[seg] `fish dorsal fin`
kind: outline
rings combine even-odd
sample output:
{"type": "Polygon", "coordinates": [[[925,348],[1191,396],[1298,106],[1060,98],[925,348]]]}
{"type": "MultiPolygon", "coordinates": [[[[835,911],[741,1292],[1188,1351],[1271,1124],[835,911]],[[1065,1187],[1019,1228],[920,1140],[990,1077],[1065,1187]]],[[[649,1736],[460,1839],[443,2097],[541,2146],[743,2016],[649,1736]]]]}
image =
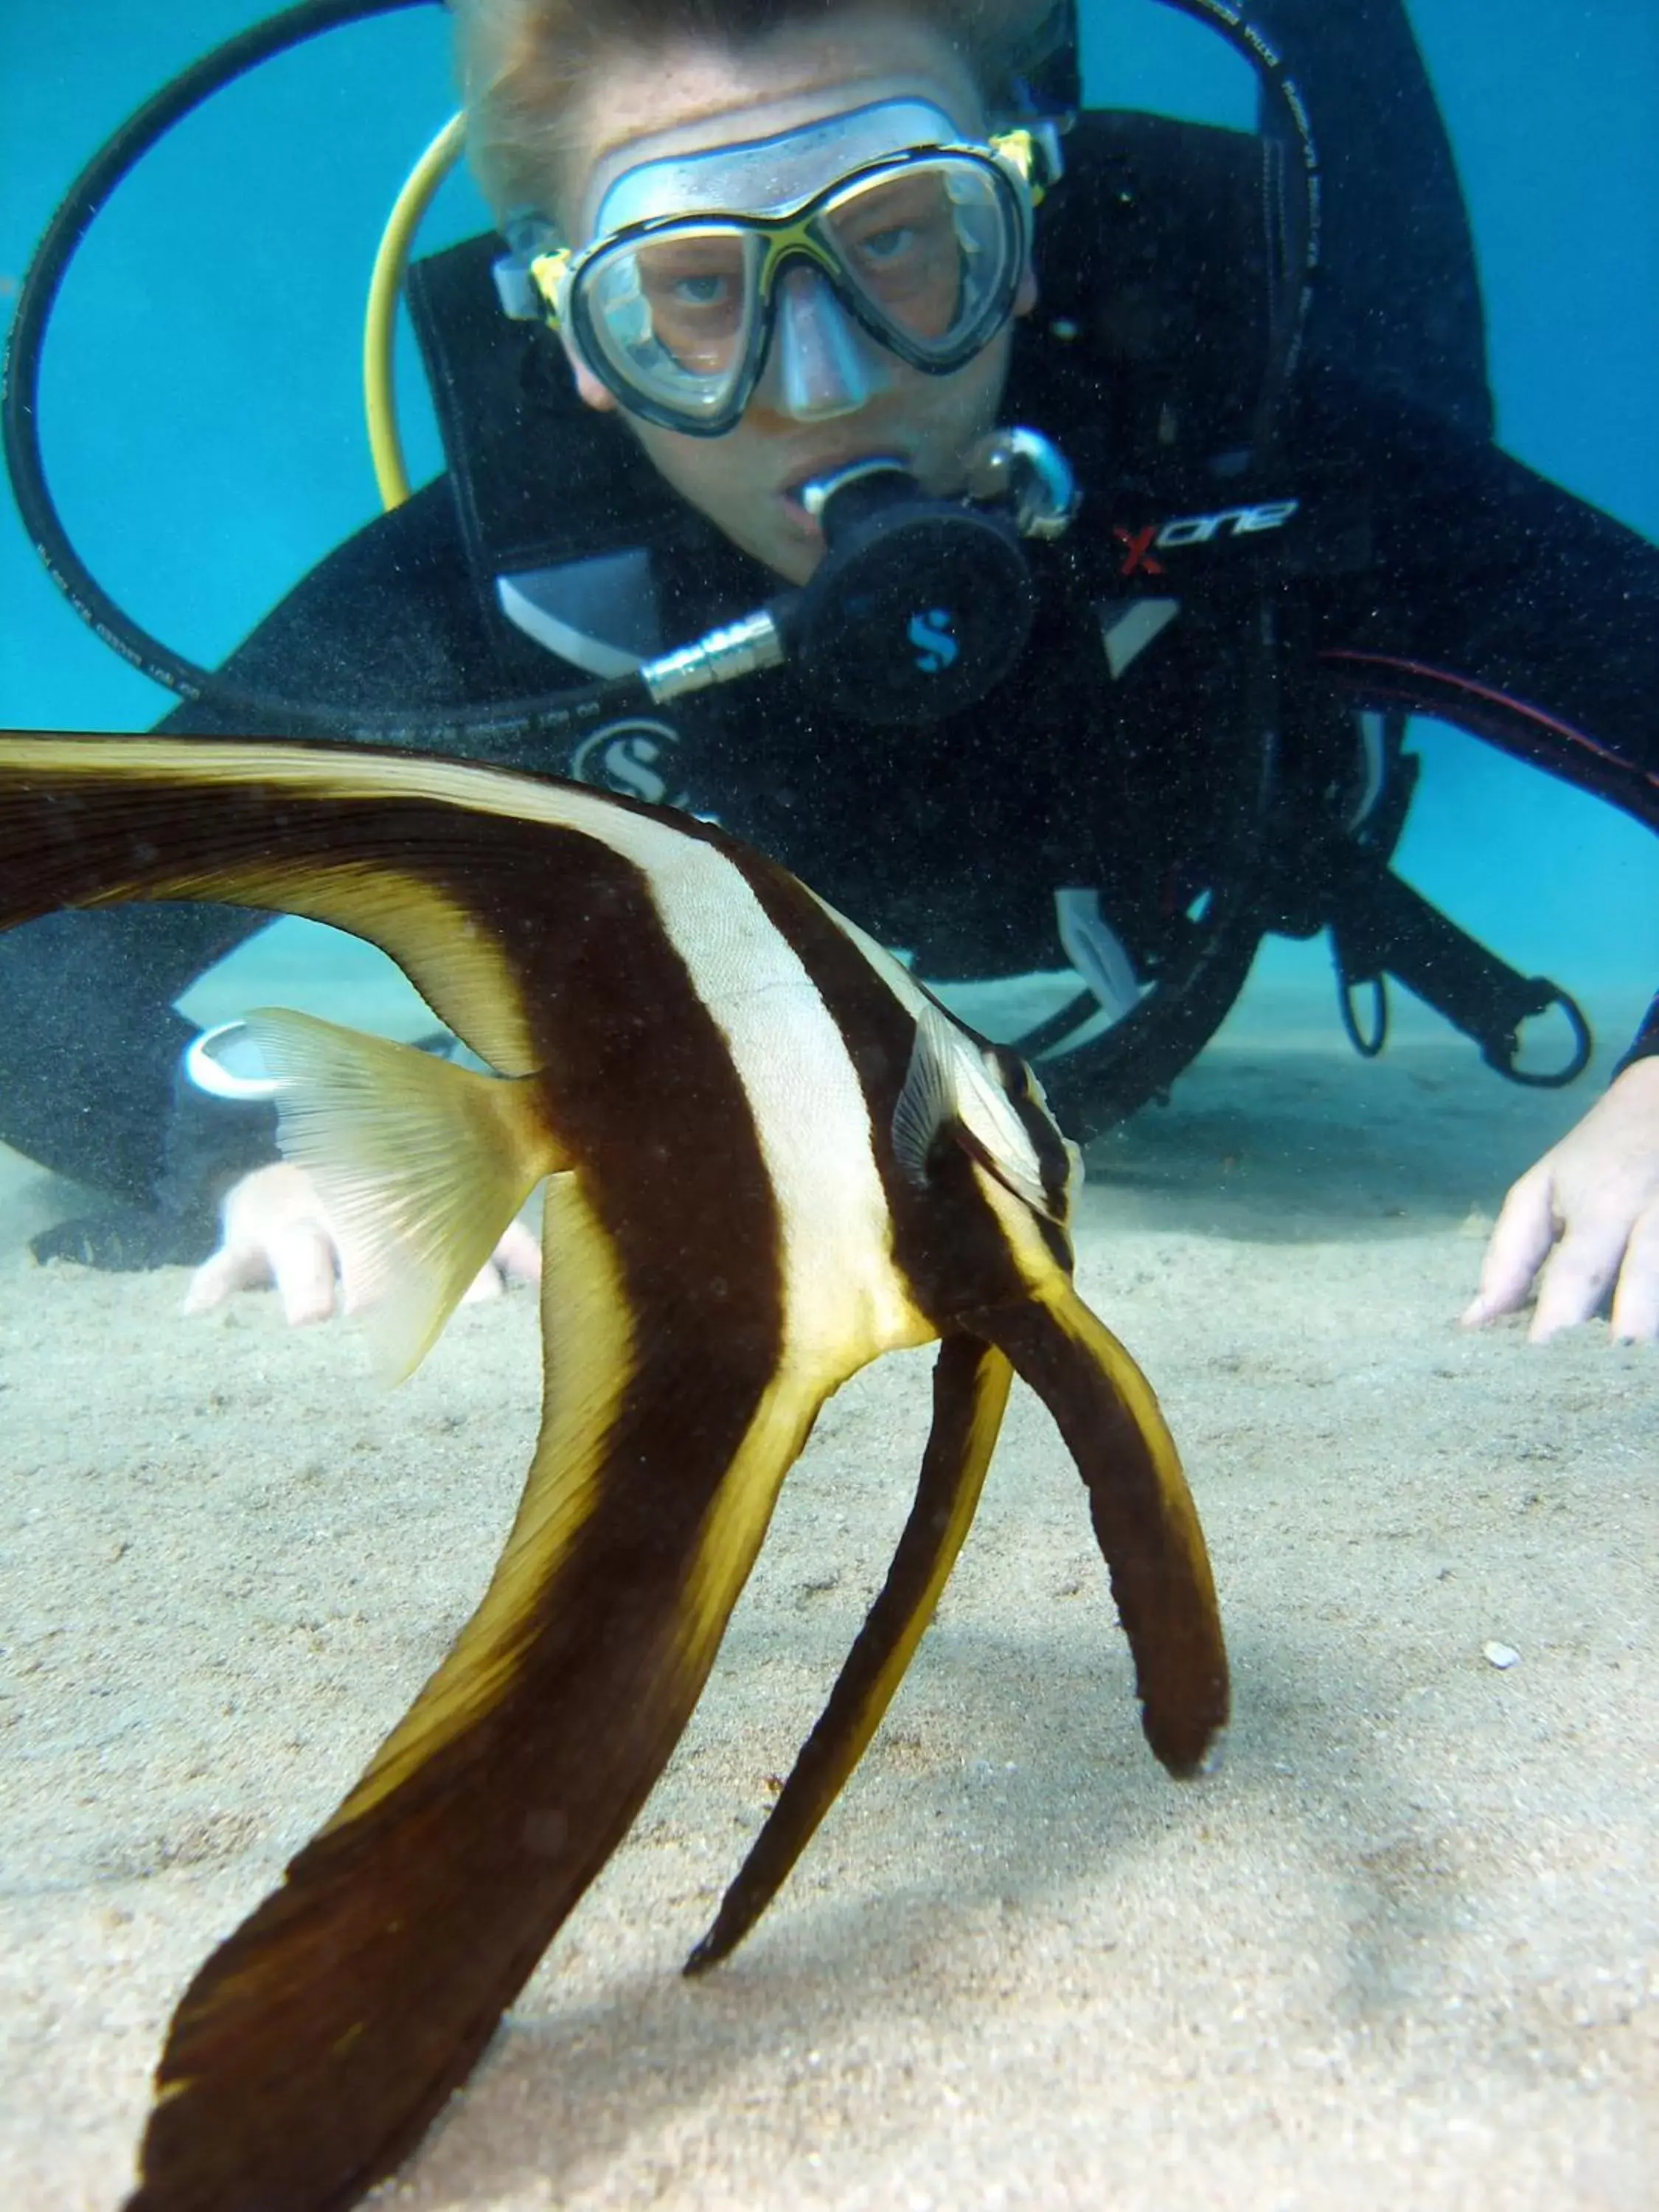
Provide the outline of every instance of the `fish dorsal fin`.
{"type": "Polygon", "coordinates": [[[279,1139],[284,1156],[313,1177],[337,1245],[349,1310],[364,1317],[377,1365],[390,1382],[403,1379],[419,1364],[538,1181],[567,1164],[545,1122],[533,1079],[508,1080],[456,1066],[423,1051],[291,1011],[266,1009],[248,1016],[248,1033],[278,1082],[279,1139]]]}
{"type": "Polygon", "coordinates": [[[892,1139],[901,1170],[920,1188],[930,1181],[930,1158],[941,1133],[952,1131],[1010,1190],[1046,1217],[1052,1210],[1037,1152],[1027,1128],[977,1046],[941,1009],[929,1000],[921,1008],[909,1066],[893,1118],[892,1139]]]}

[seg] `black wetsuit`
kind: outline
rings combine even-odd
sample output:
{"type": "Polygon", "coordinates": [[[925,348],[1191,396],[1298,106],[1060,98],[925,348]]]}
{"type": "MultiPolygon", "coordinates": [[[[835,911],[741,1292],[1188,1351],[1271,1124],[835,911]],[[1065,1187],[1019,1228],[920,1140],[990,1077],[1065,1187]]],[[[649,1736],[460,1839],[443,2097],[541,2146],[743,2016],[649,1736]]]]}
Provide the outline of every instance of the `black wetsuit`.
{"type": "MultiPolygon", "coordinates": [[[[1387,717],[1408,708],[1452,721],[1659,826],[1659,551],[1492,445],[1472,279],[1439,284],[1439,325],[1417,329],[1416,374],[1401,374],[1401,334],[1372,329],[1367,348],[1341,349],[1328,292],[1267,436],[1239,365],[1271,348],[1262,243],[1243,173],[1255,142],[1133,117],[1086,117],[1070,143],[1067,179],[1042,216],[1040,310],[1018,333],[1004,419],[1043,430],[1066,452],[1085,489],[1082,516],[1066,539],[1034,555],[1043,592],[1032,641],[1012,678],[971,712],[918,731],[834,720],[788,670],[620,723],[532,763],[713,816],[776,856],[937,979],[1058,968],[1055,890],[1089,888],[1145,980],[1177,969],[1200,903],[1252,870],[1252,924],[1190,1042],[1201,1043],[1236,990],[1261,926],[1302,933],[1346,917],[1351,943],[1386,932],[1374,896],[1404,805],[1401,771],[1376,742],[1387,717]],[[1183,230],[1167,204],[1170,162],[1224,187],[1183,230]]],[[[668,644],[764,602],[777,586],[663,488],[617,421],[580,409],[546,333],[505,325],[490,367],[511,420],[474,473],[467,461],[338,549],[259,627],[229,665],[248,684],[370,708],[492,700],[584,681],[501,616],[492,587],[515,527],[540,532],[541,562],[642,547],[668,644]],[[532,453],[556,462],[538,491],[532,453]]],[[[233,1111],[197,1109],[187,1170],[168,1191],[178,1060],[188,1032],[169,1002],[261,919],[203,907],[57,916],[0,940],[0,1136],[37,1158],[141,1205],[171,1195],[185,1245],[204,1235],[201,1127],[223,1134],[225,1172],[246,1156],[233,1111]]],[[[426,301],[488,290],[488,249],[464,247],[434,264],[426,301]]],[[[202,733],[228,726],[202,706],[181,708],[163,726],[202,733]]],[[[1183,1045],[1122,1097],[1142,1097],[1182,1063],[1183,1045]]],[[[1659,1052],[1659,1011],[1634,1049],[1659,1052]]],[[[428,332],[428,356],[443,380],[443,337],[428,332]]]]}

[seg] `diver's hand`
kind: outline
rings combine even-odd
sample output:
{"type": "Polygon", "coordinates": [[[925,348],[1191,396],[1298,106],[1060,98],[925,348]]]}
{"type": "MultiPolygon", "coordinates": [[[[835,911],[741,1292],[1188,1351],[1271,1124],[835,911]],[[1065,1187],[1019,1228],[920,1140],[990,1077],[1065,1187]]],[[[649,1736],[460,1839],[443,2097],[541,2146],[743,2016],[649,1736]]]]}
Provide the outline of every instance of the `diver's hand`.
{"type": "Polygon", "coordinates": [[[1650,1057],[1631,1064],[1569,1133],[1509,1191],[1485,1256],[1479,1293],[1462,1316],[1465,1326],[1474,1327],[1520,1308],[1541,1267],[1529,1340],[1542,1343],[1566,1327],[1590,1318],[1615,1284],[1611,1317],[1612,1336],[1632,1340],[1659,1341],[1659,1058],[1650,1057]]]}
{"type": "MultiPolygon", "coordinates": [[[[336,1243],[312,1179],[301,1168],[283,1162],[255,1170],[233,1186],[222,1205],[222,1240],[219,1249],[196,1271],[183,1305],[185,1314],[200,1314],[218,1306],[236,1291],[276,1284],[289,1325],[300,1326],[330,1319],[335,1312],[339,1258],[336,1243]]],[[[500,1296],[508,1280],[538,1281],[541,1250],[532,1230],[515,1220],[498,1243],[491,1261],[471,1284],[463,1303],[500,1296]]]]}

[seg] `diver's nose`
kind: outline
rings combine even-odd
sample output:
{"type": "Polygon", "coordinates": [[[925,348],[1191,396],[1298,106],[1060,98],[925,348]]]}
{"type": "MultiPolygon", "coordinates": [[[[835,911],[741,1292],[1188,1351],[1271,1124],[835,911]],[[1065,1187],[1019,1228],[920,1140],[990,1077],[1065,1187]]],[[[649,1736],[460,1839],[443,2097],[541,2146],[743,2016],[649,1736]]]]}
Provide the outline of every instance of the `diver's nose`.
{"type": "Polygon", "coordinates": [[[890,383],[889,373],[880,350],[847,313],[819,271],[798,266],[787,270],[781,277],[771,361],[765,378],[773,402],[784,413],[799,421],[817,421],[855,412],[890,383]]]}

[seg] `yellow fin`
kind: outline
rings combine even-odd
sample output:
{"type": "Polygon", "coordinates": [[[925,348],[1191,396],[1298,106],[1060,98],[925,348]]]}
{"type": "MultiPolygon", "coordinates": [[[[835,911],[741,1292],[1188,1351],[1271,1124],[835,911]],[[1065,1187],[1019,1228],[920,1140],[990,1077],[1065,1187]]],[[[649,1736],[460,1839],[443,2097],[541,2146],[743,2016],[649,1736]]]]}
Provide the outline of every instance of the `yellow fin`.
{"type": "Polygon", "coordinates": [[[915,1499],[883,1588],[872,1608],[824,1709],[709,1929],[686,1962],[686,1972],[698,1974],[727,1956],[757,1921],[802,1853],[875,1733],[932,1617],[973,1519],[1007,1401],[1012,1369],[994,1347],[962,1334],[945,1338],[935,1370],[933,1418],[915,1499]]]}
{"type": "Polygon", "coordinates": [[[349,1308],[364,1316],[377,1365],[391,1382],[403,1379],[419,1364],[538,1181],[568,1164],[544,1118],[534,1079],[509,1080],[463,1068],[412,1048],[289,1011],[265,1009],[248,1017],[248,1033],[282,1086],[276,1096],[283,1152],[313,1176],[338,1247],[349,1308]]]}

